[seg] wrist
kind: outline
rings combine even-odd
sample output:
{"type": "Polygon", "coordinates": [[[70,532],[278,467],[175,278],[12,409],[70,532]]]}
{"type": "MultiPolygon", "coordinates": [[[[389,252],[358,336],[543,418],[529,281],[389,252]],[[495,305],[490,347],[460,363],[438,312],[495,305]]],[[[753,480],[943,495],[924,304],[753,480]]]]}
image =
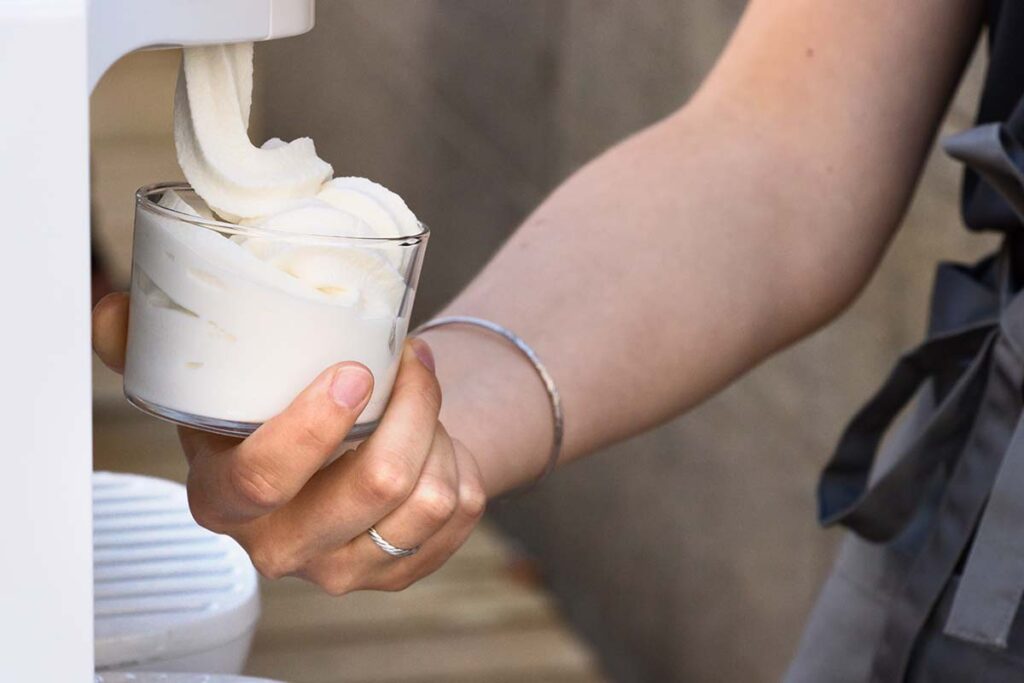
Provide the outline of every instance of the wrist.
{"type": "Polygon", "coordinates": [[[481,329],[456,325],[424,331],[421,335],[433,349],[443,396],[441,419],[450,433],[467,447],[479,464],[487,493],[491,498],[536,481],[549,464],[553,434],[550,399],[532,363],[521,351],[504,339],[481,329]]]}

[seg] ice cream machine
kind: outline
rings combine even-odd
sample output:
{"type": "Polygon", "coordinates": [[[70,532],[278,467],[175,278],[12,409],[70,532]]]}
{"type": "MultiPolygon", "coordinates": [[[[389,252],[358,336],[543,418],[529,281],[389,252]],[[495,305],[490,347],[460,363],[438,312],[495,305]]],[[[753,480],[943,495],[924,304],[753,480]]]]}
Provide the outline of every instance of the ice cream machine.
{"type": "Polygon", "coordinates": [[[308,32],[314,21],[314,0],[1,0],[0,5],[0,227],[4,235],[0,273],[0,427],[0,448],[4,484],[0,499],[0,681],[59,683],[92,680],[91,404],[89,228],[88,96],[107,68],[125,53],[148,47],[258,41],[308,32]]]}

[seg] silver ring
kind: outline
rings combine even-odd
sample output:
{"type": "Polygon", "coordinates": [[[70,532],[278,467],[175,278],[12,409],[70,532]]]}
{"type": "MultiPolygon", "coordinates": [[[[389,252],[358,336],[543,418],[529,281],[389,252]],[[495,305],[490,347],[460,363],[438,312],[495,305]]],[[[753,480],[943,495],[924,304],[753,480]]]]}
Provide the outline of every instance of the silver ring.
{"type": "Polygon", "coordinates": [[[420,546],[416,546],[411,548],[402,548],[395,546],[383,538],[375,528],[371,527],[367,533],[376,546],[389,555],[393,557],[400,558],[408,557],[414,555],[420,550],[420,546]]]}

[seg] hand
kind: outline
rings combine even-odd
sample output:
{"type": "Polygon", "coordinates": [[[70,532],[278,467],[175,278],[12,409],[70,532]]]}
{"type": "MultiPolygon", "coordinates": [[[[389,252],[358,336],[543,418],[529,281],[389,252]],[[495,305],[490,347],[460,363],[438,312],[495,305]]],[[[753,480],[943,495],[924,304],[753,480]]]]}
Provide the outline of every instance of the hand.
{"type": "MultiPolygon", "coordinates": [[[[193,516],[203,527],[232,536],[246,549],[258,571],[266,577],[299,576],[338,596],[359,589],[400,590],[439,568],[466,539],[485,509],[486,497],[476,460],[461,443],[451,438],[437,419],[442,399],[429,346],[415,338],[406,344],[389,406],[376,432],[359,446],[328,464],[369,399],[374,379],[365,367],[355,362],[341,362],[324,370],[284,411],[242,440],[179,427],[179,435],[189,465],[188,496],[193,516]],[[393,545],[404,548],[422,546],[418,555],[395,559],[378,548],[365,532],[372,526],[393,545]]],[[[100,359],[117,372],[123,371],[128,309],[128,295],[120,292],[103,298],[93,310],[93,345],[100,359]]]]}

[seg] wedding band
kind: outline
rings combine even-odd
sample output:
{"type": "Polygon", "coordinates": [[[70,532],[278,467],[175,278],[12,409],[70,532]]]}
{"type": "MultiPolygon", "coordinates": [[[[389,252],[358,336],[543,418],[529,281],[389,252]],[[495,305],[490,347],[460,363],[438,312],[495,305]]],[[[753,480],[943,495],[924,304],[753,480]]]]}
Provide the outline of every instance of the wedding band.
{"type": "Polygon", "coordinates": [[[389,555],[393,557],[400,558],[408,557],[414,555],[419,551],[420,547],[416,546],[412,548],[402,548],[395,546],[383,538],[375,528],[371,527],[367,533],[376,546],[389,555]]]}

